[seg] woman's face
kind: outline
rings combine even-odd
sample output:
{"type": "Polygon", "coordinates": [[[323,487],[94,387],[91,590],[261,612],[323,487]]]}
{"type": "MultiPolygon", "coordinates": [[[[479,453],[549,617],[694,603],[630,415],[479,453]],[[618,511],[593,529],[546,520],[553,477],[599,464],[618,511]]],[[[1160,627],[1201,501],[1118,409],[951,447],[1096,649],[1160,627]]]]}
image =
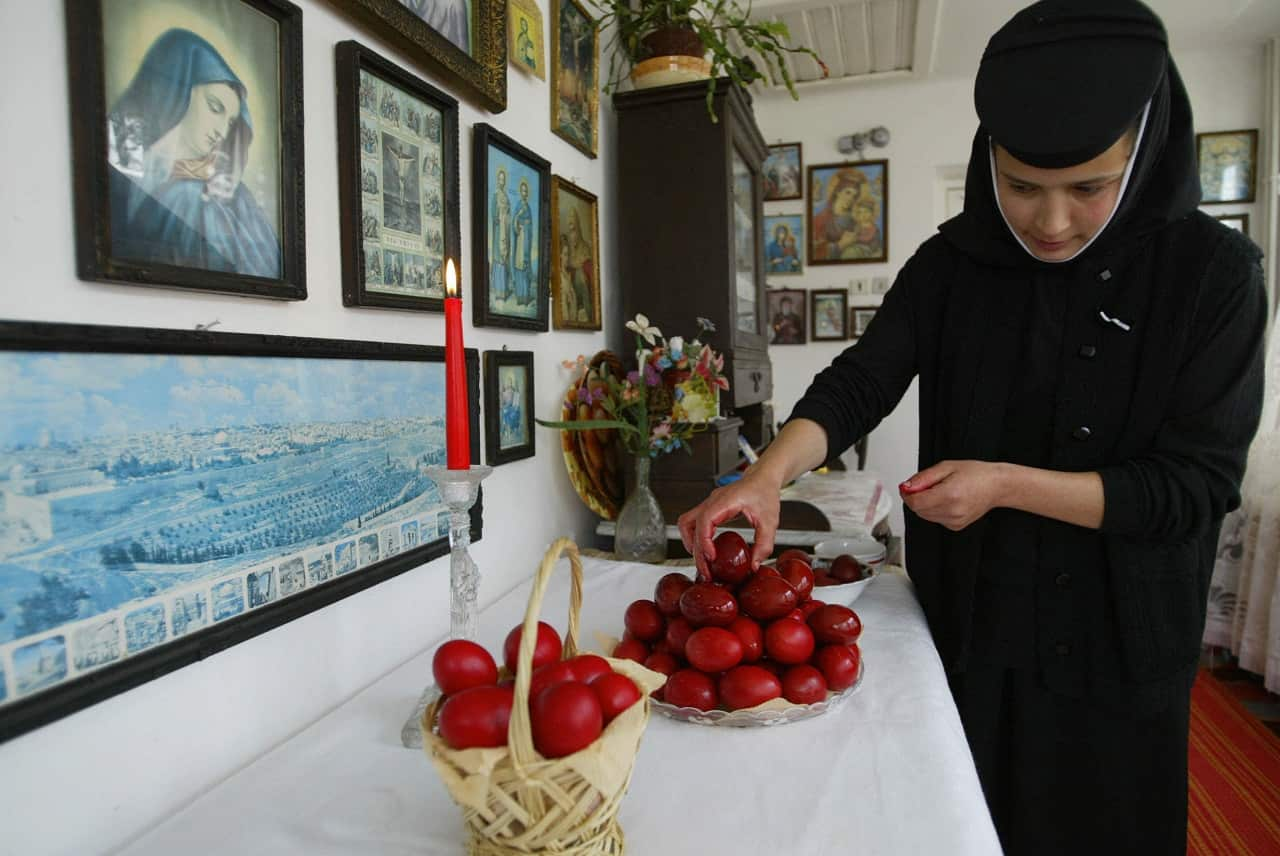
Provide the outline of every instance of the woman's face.
{"type": "Polygon", "coordinates": [[[1008,223],[1036,257],[1046,261],[1059,261],[1071,258],[1092,238],[1108,219],[1117,203],[1121,181],[1134,144],[1134,134],[1127,134],[1110,148],[1094,159],[1075,166],[1059,169],[1043,169],[1024,164],[997,145],[995,152],[998,197],[1008,223]]]}
{"type": "Polygon", "coordinates": [[[845,213],[850,211],[858,194],[857,188],[852,185],[844,185],[837,193],[834,200],[833,205],[834,210],[839,213],[845,213]]]}
{"type": "Polygon", "coordinates": [[[187,112],[182,121],[181,137],[187,157],[202,158],[208,155],[221,144],[229,132],[231,124],[240,114],[240,99],[235,89],[224,82],[197,85],[192,88],[187,112]]]}

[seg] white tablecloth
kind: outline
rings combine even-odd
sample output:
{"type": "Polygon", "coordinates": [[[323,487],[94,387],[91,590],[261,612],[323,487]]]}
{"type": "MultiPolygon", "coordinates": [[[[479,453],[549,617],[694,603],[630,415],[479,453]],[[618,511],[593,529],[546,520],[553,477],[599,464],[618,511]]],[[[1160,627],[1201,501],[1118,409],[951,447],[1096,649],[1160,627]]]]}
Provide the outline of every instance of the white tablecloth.
{"type": "MultiPolygon", "coordinates": [[[[999,854],[999,847],[943,672],[908,580],[888,573],[876,579],[854,605],[863,620],[864,681],[855,694],[836,710],[814,719],[765,729],[711,728],[651,717],[620,817],[630,853],[639,856],[822,856],[826,854],[999,854]]],[[[462,854],[462,818],[423,753],[399,745],[400,727],[429,678],[432,647],[217,787],[121,851],[130,854],[462,854]]],[[[582,640],[589,649],[596,631],[619,634],[626,604],[650,595],[657,578],[673,569],[587,558],[582,640]]],[[[525,583],[481,613],[479,641],[494,651],[524,613],[529,586],[525,583]]],[[[541,615],[563,630],[567,605],[568,569],[563,561],[541,615]]]]}

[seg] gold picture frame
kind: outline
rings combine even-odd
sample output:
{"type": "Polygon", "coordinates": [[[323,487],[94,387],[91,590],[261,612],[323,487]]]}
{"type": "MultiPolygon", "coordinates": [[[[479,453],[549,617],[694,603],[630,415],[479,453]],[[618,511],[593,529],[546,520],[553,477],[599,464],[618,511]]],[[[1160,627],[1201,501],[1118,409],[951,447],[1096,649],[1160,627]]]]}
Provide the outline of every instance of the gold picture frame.
{"type": "Polygon", "coordinates": [[[1238,203],[1254,202],[1256,198],[1258,134],[1257,129],[1201,133],[1196,135],[1197,162],[1202,186],[1201,204],[1238,203]]]}
{"type": "Polygon", "coordinates": [[[552,131],[593,159],[597,157],[599,124],[599,36],[597,22],[578,0],[551,0],[551,79],[550,94],[552,131]]]}
{"type": "Polygon", "coordinates": [[[501,0],[456,0],[469,8],[469,48],[465,49],[427,22],[426,18],[401,0],[328,0],[333,6],[361,22],[372,31],[405,52],[408,56],[451,84],[458,84],[468,96],[492,113],[504,112],[507,106],[507,4],[501,0]]]}
{"type": "Polygon", "coordinates": [[[541,11],[533,0],[509,0],[508,11],[508,56],[510,65],[525,74],[546,80],[546,54],[541,11]]]}
{"type": "Polygon", "coordinates": [[[602,314],[599,275],[600,270],[598,208],[598,201],[595,195],[560,176],[553,174],[551,184],[551,270],[552,320],[554,329],[602,330],[602,314]],[[583,221],[589,218],[589,226],[583,221]]]}

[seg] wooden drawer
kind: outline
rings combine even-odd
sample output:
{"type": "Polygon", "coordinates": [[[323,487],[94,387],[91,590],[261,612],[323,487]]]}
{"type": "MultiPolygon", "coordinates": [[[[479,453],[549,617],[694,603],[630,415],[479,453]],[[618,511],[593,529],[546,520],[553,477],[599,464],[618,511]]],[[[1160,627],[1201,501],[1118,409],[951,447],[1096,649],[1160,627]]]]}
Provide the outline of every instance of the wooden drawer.
{"type": "MultiPolygon", "coordinates": [[[[743,424],[742,420],[735,417],[727,417],[714,422],[706,431],[696,434],[690,439],[691,454],[683,451],[675,451],[652,459],[650,470],[650,483],[658,481],[707,481],[713,484],[717,477],[735,470],[741,459],[737,438],[743,424]]],[[[629,493],[634,480],[634,466],[625,468],[627,493],[629,493]]]]}
{"type": "Polygon", "coordinates": [[[686,480],[713,479],[735,469],[741,459],[737,439],[743,424],[742,420],[736,417],[726,417],[710,423],[707,429],[694,435],[690,440],[691,455],[679,450],[654,459],[651,466],[651,480],[686,480]]]}
{"type": "Polygon", "coordinates": [[[731,392],[735,407],[741,407],[769,400],[772,396],[772,386],[771,363],[767,360],[752,360],[737,358],[733,362],[731,392]]]}

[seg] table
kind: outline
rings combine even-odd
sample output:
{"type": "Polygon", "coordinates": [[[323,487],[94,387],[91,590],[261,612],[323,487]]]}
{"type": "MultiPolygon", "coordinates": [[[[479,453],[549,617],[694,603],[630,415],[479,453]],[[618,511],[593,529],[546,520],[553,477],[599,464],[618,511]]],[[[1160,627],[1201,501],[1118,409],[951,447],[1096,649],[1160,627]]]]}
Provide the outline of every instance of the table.
{"type": "MultiPolygon", "coordinates": [[[[887,572],[874,580],[854,606],[863,620],[864,682],[849,700],[823,717],[766,729],[709,728],[651,716],[620,816],[630,854],[670,856],[876,854],[998,854],[1000,850],[945,678],[908,579],[887,572]]],[[[435,644],[120,851],[127,854],[419,854],[464,853],[461,817],[424,754],[400,746],[399,728],[429,677],[435,644]]],[[[657,579],[672,568],[584,558],[583,641],[590,648],[595,632],[618,633],[627,603],[650,595],[657,579]]],[[[482,611],[479,641],[493,651],[523,615],[529,588],[526,582],[482,611]]],[[[544,603],[543,618],[564,629],[569,572],[563,560],[544,603]]]]}
{"type": "MultiPolygon", "coordinates": [[[[833,537],[848,537],[871,536],[876,526],[889,518],[893,500],[891,493],[885,490],[880,477],[865,471],[813,471],[805,474],[783,489],[779,497],[784,501],[806,502],[822,512],[830,524],[830,530],[811,530],[779,527],[775,535],[775,544],[781,546],[809,547],[833,537]]],[[[754,530],[750,528],[719,526],[716,531],[735,531],[750,543],[754,543],[754,530]]],[[[601,521],[596,528],[597,534],[610,538],[615,534],[615,521],[601,521]]],[[[666,534],[669,541],[682,541],[677,526],[667,525],[666,534]]]]}

